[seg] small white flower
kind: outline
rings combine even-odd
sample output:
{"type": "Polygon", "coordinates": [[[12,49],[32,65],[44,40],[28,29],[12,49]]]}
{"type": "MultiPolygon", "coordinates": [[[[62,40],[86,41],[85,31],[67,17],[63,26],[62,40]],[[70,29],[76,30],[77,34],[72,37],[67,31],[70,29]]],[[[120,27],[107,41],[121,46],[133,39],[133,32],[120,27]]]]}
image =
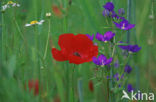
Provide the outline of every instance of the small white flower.
{"type": "Polygon", "coordinates": [[[51,15],[50,11],[49,13],[46,13],[47,18],[48,17],[52,16],[51,15]]]}
{"type": "Polygon", "coordinates": [[[43,25],[41,24],[45,21],[43,20],[39,21],[35,20],[33,22],[32,20],[29,24],[25,24],[26,27],[34,25],[38,25],[36,24],[41,25],[43,25]]]}
{"type": "Polygon", "coordinates": [[[12,7],[20,7],[20,4],[14,3],[13,2],[12,7]]]}
{"type": "Polygon", "coordinates": [[[8,3],[2,6],[2,11],[4,11],[8,8],[10,8],[10,6],[13,7],[20,7],[20,4],[12,2],[13,1],[9,1],[8,3]]]}
{"type": "Polygon", "coordinates": [[[5,11],[8,7],[9,9],[9,5],[5,4],[7,5],[3,5],[2,7],[2,11],[5,11]]]}

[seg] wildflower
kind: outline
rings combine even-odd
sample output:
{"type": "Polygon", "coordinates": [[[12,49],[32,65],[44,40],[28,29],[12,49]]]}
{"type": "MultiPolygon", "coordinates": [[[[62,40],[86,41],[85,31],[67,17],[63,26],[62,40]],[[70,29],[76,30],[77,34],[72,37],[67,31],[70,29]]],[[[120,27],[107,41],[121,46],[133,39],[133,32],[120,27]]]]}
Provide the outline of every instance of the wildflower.
{"type": "Polygon", "coordinates": [[[96,57],[98,54],[98,46],[94,45],[92,41],[84,34],[80,34],[76,35],[70,33],[68,34],[64,34],[60,35],[58,43],[61,49],[62,50],[57,50],[56,48],[52,48],[52,54],[54,59],[58,61],[69,61],[69,63],[80,64],[87,62],[88,62],[92,61],[92,57],[96,57]]]}
{"type": "Polygon", "coordinates": [[[119,78],[119,74],[117,72],[114,76],[114,77],[118,82],[119,78]]]}
{"type": "Polygon", "coordinates": [[[125,12],[123,8],[121,8],[118,10],[118,14],[122,16],[123,14],[124,16],[125,12]]]}
{"type": "Polygon", "coordinates": [[[112,57],[108,59],[103,55],[101,54],[98,58],[94,57],[93,58],[93,63],[95,63],[97,65],[108,65],[112,62],[113,58],[112,57]]]}
{"type": "Polygon", "coordinates": [[[119,60],[116,60],[114,63],[114,67],[117,68],[119,67],[119,60]]]}
{"type": "Polygon", "coordinates": [[[111,11],[115,10],[114,9],[114,4],[112,2],[108,2],[103,6],[106,10],[111,11]]]}
{"type": "Polygon", "coordinates": [[[94,91],[94,87],[93,82],[94,81],[90,80],[88,86],[90,91],[93,92],[94,91]]]}
{"type": "Polygon", "coordinates": [[[107,32],[103,35],[99,33],[97,33],[95,38],[100,41],[102,41],[106,42],[111,40],[115,35],[116,34],[110,31],[107,32]]]}
{"type": "Polygon", "coordinates": [[[30,80],[29,79],[28,84],[29,91],[32,91],[33,89],[34,95],[38,95],[39,93],[39,81],[37,80],[30,80]]]}
{"type": "Polygon", "coordinates": [[[133,90],[134,90],[131,84],[128,84],[127,87],[127,91],[130,92],[133,90]]]}
{"type": "Polygon", "coordinates": [[[119,47],[123,50],[127,50],[127,51],[135,53],[133,52],[137,52],[141,50],[141,49],[142,48],[137,45],[118,45],[118,47],[119,47]]]}
{"type": "Polygon", "coordinates": [[[58,6],[54,5],[53,4],[52,9],[53,13],[57,16],[59,17],[63,14],[62,13],[58,6]]]}
{"type": "Polygon", "coordinates": [[[124,71],[129,74],[132,70],[132,68],[128,65],[126,65],[124,71]]]}
{"type": "Polygon", "coordinates": [[[126,20],[124,17],[120,16],[114,11],[113,10],[111,16],[114,20],[114,21],[118,20],[116,21],[122,20],[126,20]]]}
{"type": "Polygon", "coordinates": [[[87,34],[85,35],[91,40],[95,39],[94,38],[94,34],[91,35],[87,34]]]}
{"type": "Polygon", "coordinates": [[[8,8],[10,8],[7,4],[2,6],[2,11],[4,11],[8,8]]]}
{"type": "Polygon", "coordinates": [[[41,24],[45,21],[43,20],[39,21],[35,20],[33,21],[31,21],[30,24],[25,24],[26,27],[36,25],[43,25],[41,24]]]}
{"type": "Polygon", "coordinates": [[[4,11],[8,8],[13,7],[20,7],[20,4],[16,3],[12,1],[8,1],[7,4],[3,5],[2,7],[2,11],[4,11]]]}
{"type": "Polygon", "coordinates": [[[114,18],[119,19],[119,17],[116,13],[115,11],[112,11],[111,17],[114,18]]]}
{"type": "Polygon", "coordinates": [[[114,76],[114,77],[118,82],[119,80],[124,78],[124,74],[123,74],[120,76],[117,72],[114,76]]]}
{"type": "Polygon", "coordinates": [[[51,15],[50,11],[49,13],[46,13],[46,17],[50,17],[51,15]]]}
{"type": "Polygon", "coordinates": [[[103,12],[103,16],[108,17],[112,16],[111,15],[110,10],[109,12],[106,8],[103,12]]]}
{"type": "Polygon", "coordinates": [[[111,76],[108,76],[105,78],[110,79],[111,79],[111,76]]]}
{"type": "Polygon", "coordinates": [[[125,19],[124,19],[119,23],[114,22],[114,23],[116,26],[118,28],[122,30],[129,30],[135,27],[135,24],[129,24],[129,22],[125,19]]]}
{"type": "Polygon", "coordinates": [[[118,87],[121,88],[121,84],[118,84],[118,87]]]}

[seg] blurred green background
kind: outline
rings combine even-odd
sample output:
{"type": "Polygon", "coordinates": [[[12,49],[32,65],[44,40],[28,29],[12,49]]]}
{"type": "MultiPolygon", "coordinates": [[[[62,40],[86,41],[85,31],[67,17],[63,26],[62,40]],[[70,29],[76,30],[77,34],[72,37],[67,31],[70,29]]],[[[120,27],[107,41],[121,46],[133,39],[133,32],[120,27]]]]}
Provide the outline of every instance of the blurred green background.
{"type": "MultiPolygon", "coordinates": [[[[17,8],[8,8],[5,12],[0,14],[1,18],[0,28],[1,38],[1,57],[0,80],[0,102],[38,102],[39,100],[45,102],[59,102],[57,98],[60,98],[61,102],[64,102],[66,94],[65,82],[67,68],[72,68],[72,65],[66,65],[66,62],[56,62],[52,57],[51,52],[51,48],[54,47],[59,48],[57,43],[59,35],[64,33],[85,34],[92,34],[98,32],[103,33],[110,29],[106,22],[106,18],[102,16],[103,5],[110,0],[16,0],[21,6],[17,8]],[[43,85],[41,97],[37,96],[35,97],[27,92],[24,87],[26,82],[31,79],[36,79],[40,78],[43,85]],[[48,46],[46,59],[43,59],[48,34],[49,20],[45,15],[47,12],[51,12],[53,14],[50,18],[50,34],[48,46]],[[25,24],[30,22],[34,20],[41,20],[44,19],[45,21],[42,25],[34,27],[25,27],[25,24]],[[58,15],[51,9],[55,6],[57,6],[61,13],[58,15]],[[38,50],[36,50],[35,44],[36,40],[38,43],[38,50]],[[37,40],[34,33],[38,34],[37,40]],[[39,56],[35,56],[37,52],[39,56]],[[36,62],[40,62],[37,66],[36,62]],[[42,70],[39,72],[38,68],[42,70]],[[40,75],[40,77],[38,73],[42,73],[40,75]]],[[[132,24],[136,24],[136,28],[130,31],[130,44],[137,44],[142,47],[141,51],[137,53],[134,57],[132,57],[130,62],[133,70],[129,77],[128,81],[136,88],[144,92],[156,92],[156,45],[155,47],[156,37],[155,33],[156,31],[156,21],[155,17],[156,9],[156,1],[152,0],[130,0],[132,6],[128,7],[128,0],[111,0],[115,6],[115,12],[120,8],[125,8],[126,13],[130,14],[129,19],[132,24]],[[129,7],[130,12],[127,11],[129,7]]],[[[78,66],[76,75],[78,80],[83,82],[83,96],[84,102],[105,102],[104,100],[103,93],[99,93],[102,86],[96,88],[97,91],[93,93],[90,92],[88,88],[88,83],[93,74],[94,69],[93,64],[83,64],[78,66]]],[[[1,5],[6,4],[9,0],[0,0],[1,5]]],[[[69,70],[69,76],[72,74],[71,70],[69,70]]],[[[79,86],[75,85],[76,89],[79,86]]],[[[76,94],[77,98],[79,96],[76,94]]]]}

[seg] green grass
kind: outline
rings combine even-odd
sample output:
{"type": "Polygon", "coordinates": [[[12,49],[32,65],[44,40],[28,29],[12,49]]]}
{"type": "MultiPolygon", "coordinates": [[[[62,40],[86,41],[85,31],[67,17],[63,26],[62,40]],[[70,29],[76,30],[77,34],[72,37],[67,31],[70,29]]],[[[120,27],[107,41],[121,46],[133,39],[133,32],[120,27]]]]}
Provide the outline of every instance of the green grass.
{"type": "MultiPolygon", "coordinates": [[[[111,29],[106,27],[112,26],[106,22],[106,18],[102,16],[103,5],[110,0],[72,0],[72,4],[70,6],[67,0],[18,0],[16,1],[22,5],[18,8],[10,8],[5,11],[5,13],[0,13],[1,20],[0,23],[1,52],[0,60],[1,58],[0,69],[0,102],[54,102],[58,96],[62,102],[74,102],[73,99],[77,102],[107,102],[106,79],[101,83],[94,77],[95,65],[91,62],[76,66],[73,74],[73,69],[74,65],[66,62],[56,62],[53,58],[51,52],[52,47],[55,47],[59,49],[58,43],[58,39],[60,35],[64,33],[85,34],[92,34],[98,32],[103,33],[111,29]],[[39,79],[40,85],[41,90],[39,96],[34,96],[32,91],[31,93],[25,88],[26,84],[30,79],[39,79]],[[46,21],[41,25],[33,27],[25,27],[24,25],[34,20],[41,20],[43,19],[46,21]],[[52,5],[56,5],[60,8],[62,13],[61,17],[56,16],[52,10],[52,5]],[[94,92],[91,92],[88,87],[89,80],[93,80],[94,84],[94,92]],[[52,16],[48,19],[45,15],[47,12],[51,12],[52,16]],[[74,76],[72,80],[72,75],[74,76]]],[[[156,33],[155,25],[156,27],[156,2],[153,0],[138,0],[131,2],[131,7],[128,7],[127,2],[129,0],[111,0],[114,2],[116,11],[120,8],[124,8],[127,14],[127,8],[131,9],[129,13],[131,14],[129,18],[132,24],[136,22],[136,27],[130,33],[129,41],[133,44],[137,44],[141,46],[142,50],[135,55],[130,57],[129,63],[133,69],[132,73],[128,77],[126,83],[132,83],[134,87],[144,92],[152,92],[156,93],[156,51],[155,53],[156,48],[155,43],[156,37],[155,33],[156,33]],[[150,15],[154,16],[154,20],[149,18],[150,15]]],[[[117,93],[111,96],[112,99],[115,99],[115,102],[119,102],[121,93],[119,93],[119,98],[117,93]]],[[[8,0],[3,0],[5,1],[0,1],[1,5],[5,4],[8,0]]],[[[114,29],[113,31],[118,31],[118,35],[124,34],[118,30],[114,29]]],[[[104,52],[108,55],[110,55],[107,48],[104,52]]],[[[124,35],[124,40],[126,40],[126,35],[124,35]]],[[[120,54],[115,57],[121,57],[120,54]]],[[[113,100],[110,102],[114,102],[113,100]]]]}

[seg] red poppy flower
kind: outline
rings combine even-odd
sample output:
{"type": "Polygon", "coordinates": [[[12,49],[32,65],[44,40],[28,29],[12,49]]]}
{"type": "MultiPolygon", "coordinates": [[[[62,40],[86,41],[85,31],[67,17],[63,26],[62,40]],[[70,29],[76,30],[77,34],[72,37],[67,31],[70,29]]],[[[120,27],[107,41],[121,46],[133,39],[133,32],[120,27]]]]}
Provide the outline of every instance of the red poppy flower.
{"type": "Polygon", "coordinates": [[[94,86],[92,81],[90,79],[88,86],[89,86],[89,89],[92,93],[94,90],[94,86]]]}
{"type": "Polygon", "coordinates": [[[39,93],[39,81],[37,80],[30,80],[29,79],[28,84],[29,91],[33,91],[32,90],[34,91],[34,95],[38,95],[39,93]]]}
{"type": "Polygon", "coordinates": [[[95,45],[93,43],[85,34],[80,34],[76,35],[72,34],[63,34],[61,35],[60,35],[58,43],[61,49],[62,50],[57,50],[56,48],[52,48],[52,54],[54,59],[58,61],[67,61],[68,59],[69,63],[79,64],[92,61],[92,57],[97,56],[98,54],[98,47],[95,45]]]}
{"type": "Polygon", "coordinates": [[[55,15],[59,17],[61,17],[62,13],[58,6],[54,5],[52,5],[52,10],[55,15]]]}

